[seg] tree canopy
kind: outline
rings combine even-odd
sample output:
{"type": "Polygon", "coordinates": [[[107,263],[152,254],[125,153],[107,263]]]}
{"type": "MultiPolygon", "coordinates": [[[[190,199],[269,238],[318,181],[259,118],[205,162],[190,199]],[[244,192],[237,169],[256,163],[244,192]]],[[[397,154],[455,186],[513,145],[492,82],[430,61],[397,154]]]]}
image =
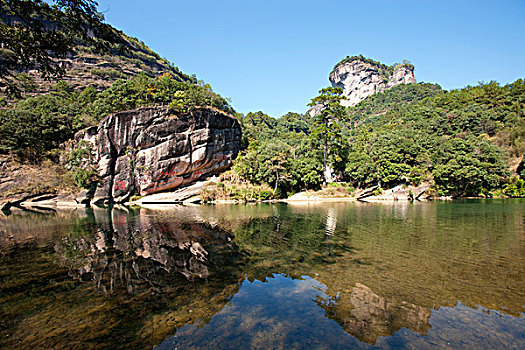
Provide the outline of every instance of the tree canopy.
{"type": "Polygon", "coordinates": [[[338,87],[330,87],[321,89],[318,96],[313,98],[309,106],[313,107],[321,105],[320,111],[313,116],[311,128],[311,136],[320,140],[323,148],[323,172],[324,182],[331,180],[327,170],[328,166],[328,157],[331,156],[334,161],[340,161],[339,152],[334,152],[334,148],[341,145],[341,123],[344,115],[343,108],[340,103],[342,98],[343,89],[338,87]]]}
{"type": "Polygon", "coordinates": [[[112,44],[117,43],[124,44],[123,40],[112,27],[103,22],[103,16],[96,10],[97,4],[94,0],[55,0],[51,1],[35,0],[0,0],[0,87],[6,94],[17,95],[20,89],[14,76],[15,73],[31,69],[38,70],[42,78],[47,79],[59,77],[64,74],[65,70],[64,64],[60,60],[72,52],[75,40],[82,40],[89,43],[98,50],[103,51],[108,49],[112,44]]]}
{"type": "Polygon", "coordinates": [[[340,110],[336,103],[337,91],[321,90],[320,95],[312,100],[311,106],[321,103],[331,104],[337,112],[329,108],[314,116],[290,113],[278,119],[273,119],[262,112],[250,113],[243,119],[243,131],[248,140],[246,148],[235,162],[235,168],[245,181],[276,186],[282,196],[306,189],[318,189],[322,183],[324,159],[336,168],[338,180],[360,188],[379,184],[384,188],[405,184],[417,185],[424,182],[432,185],[436,195],[465,196],[494,195],[525,196],[523,156],[525,149],[525,82],[520,79],[503,87],[493,82],[446,92],[437,85],[424,83],[401,85],[369,97],[355,106],[340,110]],[[328,154],[324,158],[324,140],[328,154]],[[278,167],[279,180],[275,179],[278,167]]]}

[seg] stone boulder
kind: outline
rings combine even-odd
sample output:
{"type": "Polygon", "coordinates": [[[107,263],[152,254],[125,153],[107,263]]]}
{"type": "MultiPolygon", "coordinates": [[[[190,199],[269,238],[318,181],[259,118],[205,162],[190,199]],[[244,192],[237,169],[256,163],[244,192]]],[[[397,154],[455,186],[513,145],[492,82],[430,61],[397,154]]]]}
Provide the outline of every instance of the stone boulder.
{"type": "Polygon", "coordinates": [[[97,128],[93,127],[78,133],[70,143],[66,145],[66,151],[76,147],[89,145],[93,158],[85,161],[98,170],[99,179],[91,203],[125,202],[134,194],[146,195],[185,187],[200,179],[219,173],[230,167],[240,148],[241,140],[241,128],[239,122],[232,116],[213,108],[199,108],[187,115],[172,115],[167,107],[146,107],[112,114],[102,119],[97,128]]]}

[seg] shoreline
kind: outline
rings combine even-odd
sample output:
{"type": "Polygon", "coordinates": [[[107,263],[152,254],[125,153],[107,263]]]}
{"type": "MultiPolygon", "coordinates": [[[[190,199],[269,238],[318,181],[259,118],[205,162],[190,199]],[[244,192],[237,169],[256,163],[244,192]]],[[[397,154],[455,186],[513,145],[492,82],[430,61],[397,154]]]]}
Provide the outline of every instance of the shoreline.
{"type": "Polygon", "coordinates": [[[440,201],[449,201],[469,199],[510,199],[513,197],[495,197],[491,198],[483,197],[434,197],[415,200],[403,199],[383,198],[369,197],[361,199],[354,197],[314,197],[316,198],[298,199],[281,199],[258,201],[220,200],[203,203],[185,202],[168,202],[164,201],[154,202],[137,202],[115,203],[100,205],[87,205],[71,201],[55,201],[51,200],[27,202],[9,206],[9,208],[0,211],[4,215],[9,215],[12,210],[16,211],[43,212],[59,210],[73,210],[85,208],[101,208],[113,206],[130,208],[131,207],[137,207],[153,209],[157,208],[167,209],[179,206],[227,205],[285,203],[292,205],[302,205],[332,203],[353,203],[357,202],[366,203],[382,203],[389,204],[397,202],[406,203],[440,201]]]}

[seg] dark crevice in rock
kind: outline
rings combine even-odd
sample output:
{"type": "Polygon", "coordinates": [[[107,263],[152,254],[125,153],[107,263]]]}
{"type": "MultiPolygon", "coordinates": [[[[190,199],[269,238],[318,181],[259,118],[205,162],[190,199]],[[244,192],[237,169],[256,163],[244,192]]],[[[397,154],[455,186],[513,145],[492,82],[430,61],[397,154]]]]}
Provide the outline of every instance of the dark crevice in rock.
{"type": "Polygon", "coordinates": [[[109,187],[108,195],[107,197],[109,202],[113,202],[113,193],[112,189],[114,188],[114,182],[115,174],[116,162],[118,157],[118,153],[116,148],[112,141],[112,140],[109,134],[109,129],[107,132],[106,130],[107,136],[108,144],[110,151],[110,161],[109,166],[110,170],[109,187]]]}

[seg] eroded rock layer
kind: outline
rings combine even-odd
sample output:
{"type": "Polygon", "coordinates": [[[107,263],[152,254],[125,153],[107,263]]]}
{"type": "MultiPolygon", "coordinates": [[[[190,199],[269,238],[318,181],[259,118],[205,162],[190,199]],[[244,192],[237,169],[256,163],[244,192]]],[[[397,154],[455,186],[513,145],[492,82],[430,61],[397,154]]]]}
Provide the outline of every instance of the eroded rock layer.
{"type": "Polygon", "coordinates": [[[94,164],[98,168],[99,180],[91,202],[125,202],[134,194],[144,195],[184,187],[200,179],[222,172],[230,166],[233,159],[237,156],[241,140],[241,127],[236,119],[218,110],[209,108],[201,108],[188,115],[171,115],[167,107],[146,107],[130,111],[115,113],[104,118],[97,127],[88,129],[76,135],[75,139],[69,147],[77,147],[81,144],[91,146],[94,164]]]}

